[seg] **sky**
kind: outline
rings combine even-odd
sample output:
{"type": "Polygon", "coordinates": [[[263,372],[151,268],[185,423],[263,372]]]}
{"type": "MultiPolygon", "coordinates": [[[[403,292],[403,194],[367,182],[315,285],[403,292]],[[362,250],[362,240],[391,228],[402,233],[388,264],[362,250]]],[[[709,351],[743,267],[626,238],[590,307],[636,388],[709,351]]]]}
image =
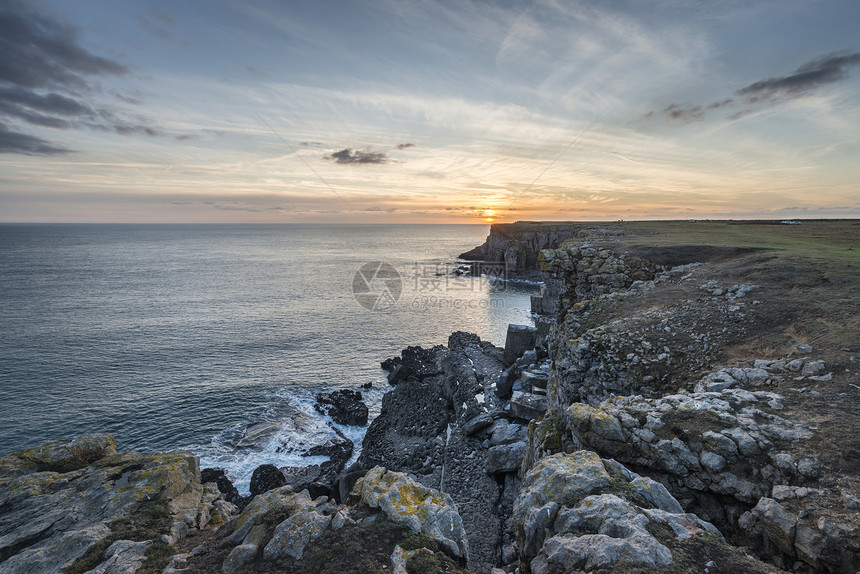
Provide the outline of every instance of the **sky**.
{"type": "Polygon", "coordinates": [[[513,0],[229,1],[0,0],[0,222],[488,223],[521,220],[570,220],[860,217],[860,3],[855,0],[741,0],[519,1],[513,0]]]}

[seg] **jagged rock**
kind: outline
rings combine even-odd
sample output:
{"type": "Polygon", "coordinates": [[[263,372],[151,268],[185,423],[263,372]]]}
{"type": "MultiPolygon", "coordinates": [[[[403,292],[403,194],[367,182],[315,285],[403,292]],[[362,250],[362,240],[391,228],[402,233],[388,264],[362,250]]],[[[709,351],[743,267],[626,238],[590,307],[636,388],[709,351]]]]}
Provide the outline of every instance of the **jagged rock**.
{"type": "Polygon", "coordinates": [[[510,402],[510,409],[511,415],[520,419],[528,420],[532,420],[542,415],[547,409],[548,405],[546,397],[527,393],[523,393],[512,398],[510,402]]]}
{"type": "Polygon", "coordinates": [[[515,443],[490,447],[487,452],[487,457],[485,465],[485,469],[487,473],[491,474],[503,472],[515,472],[519,470],[526,451],[526,443],[523,441],[515,443]]]}
{"type": "Polygon", "coordinates": [[[338,424],[354,426],[363,426],[367,424],[369,408],[362,402],[362,393],[347,389],[343,389],[327,393],[320,393],[316,395],[315,409],[322,414],[330,416],[338,424]]]}
{"type": "Polygon", "coordinates": [[[536,342],[536,328],[526,325],[518,325],[510,324],[508,326],[504,350],[504,361],[506,365],[510,366],[524,353],[529,350],[533,350],[536,342]]]}
{"type": "MultiPolygon", "coordinates": [[[[304,500],[300,506],[292,510],[290,516],[276,526],[272,538],[264,549],[264,558],[269,559],[275,559],[285,556],[301,559],[305,548],[308,544],[319,537],[330,526],[332,519],[330,515],[331,508],[326,505],[322,498],[322,504],[317,504],[304,500]]],[[[297,497],[296,500],[303,500],[297,497]]]]}
{"type": "Polygon", "coordinates": [[[147,549],[152,542],[148,541],[137,542],[129,540],[117,540],[109,546],[103,556],[107,559],[87,574],[133,574],[138,571],[146,559],[145,553],[147,549]]]}
{"type": "MultiPolygon", "coordinates": [[[[573,442],[629,464],[668,473],[675,487],[733,497],[742,503],[753,504],[761,497],[768,495],[775,481],[799,480],[796,464],[783,461],[785,455],[773,448],[774,444],[789,437],[799,438],[810,437],[810,432],[805,427],[762,410],[775,399],[775,394],[762,391],[754,393],[735,388],[729,388],[722,391],[669,395],[659,399],[647,399],[640,397],[621,397],[605,401],[596,407],[580,403],[571,404],[563,413],[564,424],[572,433],[573,442]]],[[[815,464],[811,460],[804,468],[814,473],[815,464]]]]}
{"type": "Polygon", "coordinates": [[[256,468],[253,472],[250,482],[250,491],[252,496],[256,496],[263,493],[286,485],[287,482],[285,477],[278,468],[270,464],[265,464],[256,468]]]}
{"type": "Polygon", "coordinates": [[[321,475],[321,469],[319,465],[311,465],[306,467],[283,467],[279,468],[285,479],[287,484],[291,486],[294,491],[299,492],[309,487],[320,479],[321,475]]]}
{"type": "Polygon", "coordinates": [[[375,467],[356,483],[353,493],[371,508],[380,508],[391,521],[407,526],[414,531],[432,536],[443,547],[454,556],[468,558],[468,545],[461,518],[450,495],[426,487],[408,478],[405,474],[385,470],[381,467],[375,467]]]}
{"type": "Polygon", "coordinates": [[[513,387],[519,376],[519,371],[516,366],[511,366],[499,375],[496,387],[496,393],[500,398],[507,399],[511,397],[513,387]]]}
{"type": "MultiPolygon", "coordinates": [[[[0,459],[0,551],[3,573],[57,572],[72,565],[97,543],[111,536],[109,525],[146,508],[151,518],[140,518],[140,528],[161,535],[185,525],[186,516],[172,516],[171,510],[181,511],[182,504],[171,507],[171,503],[178,498],[201,501],[203,492],[198,459],[188,451],[179,451],[144,456],[136,453],[115,453],[115,443],[112,437],[101,435],[94,439],[83,438],[76,441],[48,444],[0,459]],[[88,464],[81,466],[81,457],[73,454],[67,446],[75,444],[89,444],[88,464]],[[79,467],[66,472],[38,469],[47,467],[65,469],[79,467]],[[93,461],[98,454],[108,454],[93,461]]],[[[127,557],[131,557],[119,545],[113,550],[127,557]]],[[[188,518],[193,526],[198,522],[198,515],[188,518]]],[[[117,562],[126,558],[117,555],[117,562]]]]}
{"type": "Polygon", "coordinates": [[[201,483],[215,483],[219,491],[224,495],[224,499],[229,502],[235,504],[244,504],[244,501],[236,488],[226,475],[225,470],[221,469],[206,468],[201,470],[201,483]]]}
{"type": "MultiPolygon", "coordinates": [[[[626,568],[665,568],[679,560],[672,571],[681,571],[702,566],[688,559],[687,548],[694,549],[696,553],[730,555],[731,551],[715,527],[692,514],[684,514],[679,504],[659,483],[634,473],[615,461],[603,460],[593,452],[579,451],[572,454],[559,453],[540,460],[526,475],[514,508],[521,571],[529,571],[533,574],[599,570],[608,571],[626,568]]],[[[738,553],[731,558],[735,567],[726,571],[770,572],[766,566],[738,553]]]]}
{"type": "Polygon", "coordinates": [[[494,419],[493,415],[489,413],[482,413],[470,419],[463,425],[462,429],[465,435],[472,435],[492,424],[494,419]]]}

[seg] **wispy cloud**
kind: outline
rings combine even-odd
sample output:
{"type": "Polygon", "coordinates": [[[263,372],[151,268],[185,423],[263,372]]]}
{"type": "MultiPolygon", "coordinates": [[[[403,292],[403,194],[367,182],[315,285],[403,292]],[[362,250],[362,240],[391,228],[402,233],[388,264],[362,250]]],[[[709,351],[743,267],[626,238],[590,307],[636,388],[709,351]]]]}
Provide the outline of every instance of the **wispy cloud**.
{"type": "Polygon", "coordinates": [[[820,86],[834,83],[843,80],[846,76],[846,68],[860,64],[860,52],[847,55],[830,54],[818,59],[807,62],[797,68],[794,73],[785,76],[769,78],[755,82],[738,90],[736,94],[743,97],[746,103],[771,102],[783,99],[801,97],[808,94],[820,86]]]}
{"type": "MultiPolygon", "coordinates": [[[[740,119],[752,113],[753,109],[747,107],[737,108],[742,105],[748,106],[755,105],[774,104],[784,101],[808,96],[820,87],[842,81],[847,77],[847,69],[860,63],[860,52],[844,55],[830,54],[803,64],[789,75],[768,78],[754,82],[735,91],[736,98],[727,98],[706,104],[685,104],[673,103],[663,109],[660,115],[668,120],[684,124],[700,121],[705,119],[707,113],[715,110],[734,107],[736,109],[726,118],[733,121],[740,119]]],[[[645,114],[641,119],[647,119],[654,116],[654,111],[645,114]]]]}

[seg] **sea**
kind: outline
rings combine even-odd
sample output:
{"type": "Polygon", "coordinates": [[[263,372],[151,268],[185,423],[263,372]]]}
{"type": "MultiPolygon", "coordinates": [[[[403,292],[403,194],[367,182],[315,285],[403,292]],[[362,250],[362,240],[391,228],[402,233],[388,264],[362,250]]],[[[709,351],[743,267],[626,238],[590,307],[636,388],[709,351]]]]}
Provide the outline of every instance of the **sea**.
{"type": "Polygon", "coordinates": [[[149,453],[185,447],[201,457],[201,465],[225,468],[241,491],[246,491],[253,469],[263,463],[294,467],[320,461],[278,446],[300,437],[278,436],[256,450],[235,448],[236,440],[249,425],[295,411],[325,427],[334,426],[357,444],[353,459],[358,455],[366,427],[339,426],[313,408],[315,394],[339,389],[360,390],[373,418],[379,411],[382,395],[391,388],[379,363],[410,345],[443,345],[454,330],[473,332],[496,345],[503,346],[508,323],[532,324],[529,301],[539,285],[506,280],[503,269],[486,268],[470,275],[456,256],[482,243],[490,231],[487,225],[223,225],[1,224],[0,229],[0,456],[47,442],[87,433],[111,433],[121,449],[149,453]]]}

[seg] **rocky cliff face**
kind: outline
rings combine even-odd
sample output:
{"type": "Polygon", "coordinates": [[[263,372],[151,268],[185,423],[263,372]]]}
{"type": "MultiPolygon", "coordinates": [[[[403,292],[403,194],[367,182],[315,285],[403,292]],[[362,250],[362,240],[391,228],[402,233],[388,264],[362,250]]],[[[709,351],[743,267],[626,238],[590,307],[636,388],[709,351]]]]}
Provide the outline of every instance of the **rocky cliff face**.
{"type": "MultiPolygon", "coordinates": [[[[616,248],[607,229],[584,228],[552,250],[530,245],[547,286],[534,308],[550,317],[539,329],[511,325],[504,350],[465,332],[453,333],[445,346],[411,347],[383,363],[393,387],[368,430],[358,463],[341,472],[347,451],[335,436],[329,468],[279,469],[267,464],[251,500],[241,498],[221,471],[200,471],[197,457],[184,451],[150,455],[118,452],[113,438],[97,434],[45,445],[0,459],[0,573],[296,572],[301,573],[415,572],[492,573],[650,572],[851,573],[860,571],[860,464],[857,459],[856,350],[860,345],[850,310],[856,304],[854,280],[813,282],[796,259],[785,263],[747,251],[690,248],[682,256],[648,248],[616,248]],[[690,263],[690,255],[716,254],[719,262],[690,263]],[[809,308],[827,296],[838,305],[809,308]]],[[[271,431],[270,424],[251,426],[242,439],[248,442],[271,431]]],[[[521,238],[546,231],[520,227],[521,238]]]]}
{"type": "MultiPolygon", "coordinates": [[[[573,240],[541,253],[539,261],[545,278],[544,296],[534,307],[558,319],[547,339],[551,361],[547,387],[548,413],[531,425],[523,472],[538,468],[551,455],[584,449],[626,464],[630,469],[663,483],[688,512],[712,523],[738,544],[754,547],[761,557],[794,571],[855,572],[860,566],[860,524],[851,509],[857,506],[857,484],[850,469],[837,461],[823,462],[826,451],[818,447],[825,434],[809,413],[809,397],[828,393],[832,407],[816,399],[817,408],[836,408],[841,399],[833,384],[849,385],[851,370],[840,374],[828,362],[842,360],[841,349],[818,349],[786,340],[788,353],[743,354],[743,360],[733,359],[741,349],[768,349],[775,333],[798,321],[791,309],[790,285],[770,280],[775,271],[756,273],[760,283],[736,282],[739,274],[750,275],[747,265],[690,264],[668,269],[615,252],[607,242],[598,247],[573,240]]],[[[552,571],[545,556],[558,551],[555,546],[521,556],[521,570],[552,571]]]]}
{"type": "Polygon", "coordinates": [[[509,224],[495,224],[491,226],[490,234],[484,244],[460,255],[461,259],[503,263],[507,272],[518,272],[538,269],[538,253],[543,249],[554,249],[563,241],[577,235],[582,227],[572,224],[543,224],[524,222],[509,224]]]}

